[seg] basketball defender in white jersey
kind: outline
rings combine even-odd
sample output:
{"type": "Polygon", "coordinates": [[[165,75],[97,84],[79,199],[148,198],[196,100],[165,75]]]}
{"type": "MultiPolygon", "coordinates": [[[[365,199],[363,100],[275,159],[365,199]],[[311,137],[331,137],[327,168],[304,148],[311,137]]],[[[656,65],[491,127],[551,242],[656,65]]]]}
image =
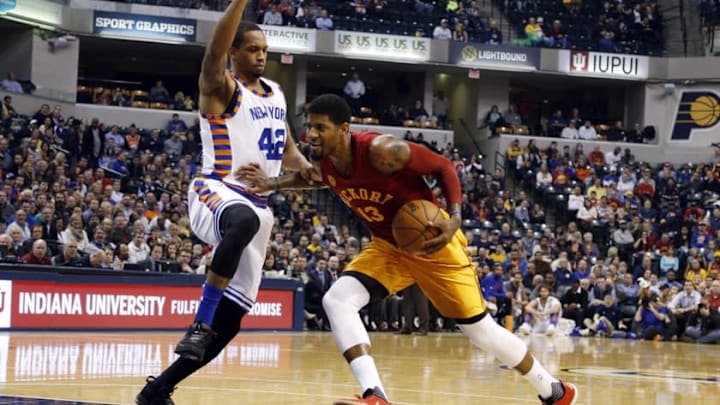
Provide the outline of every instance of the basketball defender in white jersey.
{"type": "Polygon", "coordinates": [[[191,228],[198,237],[215,248],[210,270],[207,275],[195,321],[174,351],[181,357],[156,378],[149,377],[146,385],[136,398],[138,405],[173,405],[170,395],[178,383],[216,357],[238,332],[241,319],[251,308],[256,298],[261,278],[261,271],[273,221],[272,213],[267,206],[267,196],[250,193],[233,174],[240,167],[253,164],[270,177],[278,176],[281,169],[300,172],[309,177],[313,167],[299,152],[288,130],[285,98],[278,84],[263,78],[268,46],[263,32],[257,25],[241,21],[248,0],[233,0],[219,21],[205,52],[199,82],[203,163],[201,174],[191,182],[188,193],[191,228]],[[225,70],[228,54],[231,60],[234,74],[225,70]]]}

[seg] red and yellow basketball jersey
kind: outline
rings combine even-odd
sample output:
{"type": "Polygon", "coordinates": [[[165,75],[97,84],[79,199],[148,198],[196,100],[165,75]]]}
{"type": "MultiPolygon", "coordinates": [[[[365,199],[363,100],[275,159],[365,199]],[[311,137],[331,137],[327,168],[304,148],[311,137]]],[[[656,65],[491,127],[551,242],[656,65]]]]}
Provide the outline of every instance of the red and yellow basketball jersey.
{"type": "Polygon", "coordinates": [[[319,162],[324,182],[362,219],[374,236],[395,244],[394,238],[392,234],[392,221],[398,210],[406,203],[413,200],[423,199],[438,203],[431,190],[421,175],[405,170],[389,175],[383,173],[374,168],[370,162],[369,151],[372,140],[380,134],[374,133],[361,132],[351,134],[352,160],[352,171],[349,177],[343,177],[336,170],[330,158],[325,158],[319,162]]]}

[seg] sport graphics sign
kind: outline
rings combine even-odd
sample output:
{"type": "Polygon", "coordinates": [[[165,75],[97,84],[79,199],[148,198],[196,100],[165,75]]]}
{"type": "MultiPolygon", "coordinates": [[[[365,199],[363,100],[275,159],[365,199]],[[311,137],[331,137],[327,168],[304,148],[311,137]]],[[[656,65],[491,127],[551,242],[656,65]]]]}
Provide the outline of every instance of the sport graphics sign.
{"type": "Polygon", "coordinates": [[[363,32],[335,31],[335,38],[334,51],[339,54],[351,56],[360,56],[364,58],[386,60],[390,59],[395,61],[411,63],[422,61],[428,61],[430,58],[430,52],[431,40],[427,38],[365,33],[363,32]]]}
{"type": "Polygon", "coordinates": [[[648,56],[643,56],[623,54],[613,54],[594,52],[561,50],[559,54],[559,62],[558,71],[573,74],[601,77],[609,77],[625,79],[644,79],[648,78],[649,60],[648,56]]]}
{"type": "Polygon", "coordinates": [[[716,128],[720,119],[720,96],[714,91],[707,89],[701,90],[687,90],[683,91],[677,104],[677,108],[670,136],[670,142],[692,142],[691,137],[697,134],[711,135],[707,137],[703,144],[707,144],[711,142],[720,140],[720,133],[717,131],[712,135],[709,132],[716,128]]]}
{"type": "Polygon", "coordinates": [[[145,15],[123,13],[100,11],[94,11],[93,26],[93,32],[104,36],[127,37],[150,40],[160,40],[182,42],[195,42],[196,36],[196,20],[187,19],[145,15]]]}
{"type": "MultiPolygon", "coordinates": [[[[153,285],[87,284],[60,283],[44,281],[0,280],[0,295],[4,298],[0,319],[0,328],[47,329],[184,329],[191,323],[198,307],[199,289],[194,286],[153,285]]],[[[293,328],[294,306],[294,290],[260,290],[257,301],[248,315],[243,320],[243,329],[278,329],[289,330],[293,328]]]]}
{"type": "Polygon", "coordinates": [[[270,51],[282,51],[300,53],[314,52],[316,48],[316,30],[312,29],[307,29],[282,26],[262,25],[261,27],[266,37],[268,45],[270,51]]]}
{"type": "Polygon", "coordinates": [[[537,70],[540,66],[540,48],[518,47],[499,45],[493,45],[474,43],[466,43],[451,41],[449,51],[449,63],[459,65],[466,66],[474,68],[505,69],[519,68],[523,70],[537,70]]]}

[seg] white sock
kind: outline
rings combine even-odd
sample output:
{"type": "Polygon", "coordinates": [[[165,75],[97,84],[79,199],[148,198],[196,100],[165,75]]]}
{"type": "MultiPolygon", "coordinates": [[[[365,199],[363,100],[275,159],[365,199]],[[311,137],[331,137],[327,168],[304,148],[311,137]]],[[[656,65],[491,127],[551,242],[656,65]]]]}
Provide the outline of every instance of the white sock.
{"type": "Polygon", "coordinates": [[[548,372],[533,355],[533,364],[530,371],[526,374],[522,376],[531,383],[537,390],[541,398],[546,399],[553,395],[552,384],[560,381],[548,373],[548,372]]]}
{"type": "Polygon", "coordinates": [[[377,387],[384,393],[384,388],[381,381],[374,361],[372,357],[368,355],[363,355],[352,360],[349,364],[351,371],[360,385],[362,390],[361,394],[365,392],[367,389],[371,389],[377,387]]]}

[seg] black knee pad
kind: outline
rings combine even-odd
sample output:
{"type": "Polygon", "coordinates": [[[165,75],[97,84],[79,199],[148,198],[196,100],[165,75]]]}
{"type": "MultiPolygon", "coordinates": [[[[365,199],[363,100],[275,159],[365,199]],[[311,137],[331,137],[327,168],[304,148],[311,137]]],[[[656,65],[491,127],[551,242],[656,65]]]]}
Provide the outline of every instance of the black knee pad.
{"type": "Polygon", "coordinates": [[[258,231],[260,225],[258,217],[250,207],[240,204],[229,206],[223,213],[220,222],[221,226],[220,233],[224,240],[231,232],[233,237],[242,234],[246,235],[241,239],[247,239],[246,246],[258,231]]]}
{"type": "Polygon", "coordinates": [[[211,267],[211,271],[221,276],[228,278],[232,278],[236,271],[241,257],[244,250],[257,233],[260,225],[258,217],[250,207],[238,204],[227,208],[223,213],[220,221],[222,238],[215,251],[211,267]]]}

